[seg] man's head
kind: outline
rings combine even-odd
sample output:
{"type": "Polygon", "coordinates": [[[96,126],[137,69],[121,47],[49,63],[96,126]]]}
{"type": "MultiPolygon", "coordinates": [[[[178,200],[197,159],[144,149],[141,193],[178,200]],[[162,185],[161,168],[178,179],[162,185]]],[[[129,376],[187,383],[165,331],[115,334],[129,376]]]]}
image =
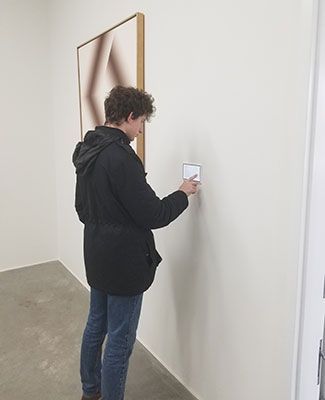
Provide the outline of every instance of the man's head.
{"type": "Polygon", "coordinates": [[[154,100],[152,96],[144,91],[131,87],[115,86],[110,92],[104,103],[105,111],[105,124],[109,126],[114,126],[119,128],[125,132],[131,141],[139,134],[143,132],[143,125],[144,121],[148,121],[155,111],[155,107],[153,105],[154,100]]]}

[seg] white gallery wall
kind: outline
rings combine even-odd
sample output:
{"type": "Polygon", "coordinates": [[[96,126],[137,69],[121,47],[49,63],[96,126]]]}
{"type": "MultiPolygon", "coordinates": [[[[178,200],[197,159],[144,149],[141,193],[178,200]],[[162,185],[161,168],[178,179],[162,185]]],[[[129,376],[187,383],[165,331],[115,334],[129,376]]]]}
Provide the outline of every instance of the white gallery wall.
{"type": "Polygon", "coordinates": [[[146,88],[156,97],[157,115],[147,127],[146,152],[148,180],[161,197],[178,188],[181,182],[181,165],[183,161],[203,163],[203,184],[199,195],[192,198],[190,208],[171,226],[156,232],[157,246],[165,261],[159,266],[155,285],[146,293],[138,338],[201,400],[256,400],[288,400],[292,394],[299,251],[308,84],[311,42],[312,0],[239,1],[227,2],[204,0],[200,2],[176,1],[155,2],[147,0],[117,2],[104,0],[83,1],[0,0],[0,25],[1,74],[0,83],[1,129],[0,164],[0,270],[33,264],[58,258],[85,284],[82,254],[82,226],[78,221],[73,207],[75,176],[71,161],[72,150],[79,139],[79,121],[76,46],[139,10],[146,15],[146,88]]]}
{"type": "Polygon", "coordinates": [[[48,26],[49,17],[48,10],[48,3],[41,0],[18,1],[0,0],[0,44],[1,62],[0,85],[0,111],[1,115],[0,132],[1,141],[0,148],[0,179],[1,185],[0,208],[0,270],[34,264],[58,258],[57,241],[57,218],[53,130],[49,121],[50,109],[49,31],[48,26]]]}
{"type": "Polygon", "coordinates": [[[226,2],[217,0],[156,2],[152,1],[57,0],[50,2],[51,27],[51,127],[56,149],[57,175],[59,258],[81,281],[85,282],[82,252],[82,227],[74,211],[74,190],[75,176],[71,160],[73,149],[80,136],[76,47],[137,11],[146,15],[146,89],[156,97],[157,114],[146,130],[146,167],[149,182],[161,197],[178,188],[181,182],[181,165],[183,161],[203,163],[203,184],[199,195],[190,199],[190,208],[171,226],[156,232],[157,246],[164,259],[158,270],[155,284],[146,295],[139,330],[139,338],[200,400],[287,400],[291,398],[294,355],[300,232],[311,38],[312,0],[255,0],[226,2]]]}

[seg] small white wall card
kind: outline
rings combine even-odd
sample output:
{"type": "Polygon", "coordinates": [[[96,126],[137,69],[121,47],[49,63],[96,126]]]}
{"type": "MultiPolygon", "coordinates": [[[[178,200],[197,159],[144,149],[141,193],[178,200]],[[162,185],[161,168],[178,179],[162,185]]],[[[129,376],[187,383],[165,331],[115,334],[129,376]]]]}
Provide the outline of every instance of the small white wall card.
{"type": "Polygon", "coordinates": [[[202,166],[199,164],[183,163],[183,179],[188,179],[195,175],[197,175],[197,177],[193,180],[196,182],[201,182],[201,170],[202,166]]]}

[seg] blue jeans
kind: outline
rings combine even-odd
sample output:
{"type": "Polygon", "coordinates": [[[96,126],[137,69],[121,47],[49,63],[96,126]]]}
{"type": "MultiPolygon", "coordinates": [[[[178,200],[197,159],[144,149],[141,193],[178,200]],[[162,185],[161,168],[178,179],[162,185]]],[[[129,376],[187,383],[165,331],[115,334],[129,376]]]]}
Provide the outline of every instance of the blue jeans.
{"type": "Polygon", "coordinates": [[[136,339],[136,335],[141,309],[143,294],[129,297],[108,295],[91,287],[90,298],[90,307],[88,319],[84,332],[82,341],[80,363],[80,371],[83,394],[90,397],[96,393],[101,392],[103,400],[123,400],[129,360],[136,339]],[[105,347],[102,360],[102,347],[106,334],[108,336],[105,347]]]}

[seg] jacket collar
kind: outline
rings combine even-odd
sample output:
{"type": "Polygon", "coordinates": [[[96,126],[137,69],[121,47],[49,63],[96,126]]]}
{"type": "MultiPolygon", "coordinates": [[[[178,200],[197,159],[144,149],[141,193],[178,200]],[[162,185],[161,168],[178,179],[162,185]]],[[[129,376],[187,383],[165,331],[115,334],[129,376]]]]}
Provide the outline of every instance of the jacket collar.
{"type": "Polygon", "coordinates": [[[104,125],[100,126],[96,126],[96,130],[99,129],[107,133],[113,134],[120,137],[121,138],[123,143],[129,145],[131,141],[130,140],[128,136],[120,129],[106,126],[107,125],[104,125]]]}

